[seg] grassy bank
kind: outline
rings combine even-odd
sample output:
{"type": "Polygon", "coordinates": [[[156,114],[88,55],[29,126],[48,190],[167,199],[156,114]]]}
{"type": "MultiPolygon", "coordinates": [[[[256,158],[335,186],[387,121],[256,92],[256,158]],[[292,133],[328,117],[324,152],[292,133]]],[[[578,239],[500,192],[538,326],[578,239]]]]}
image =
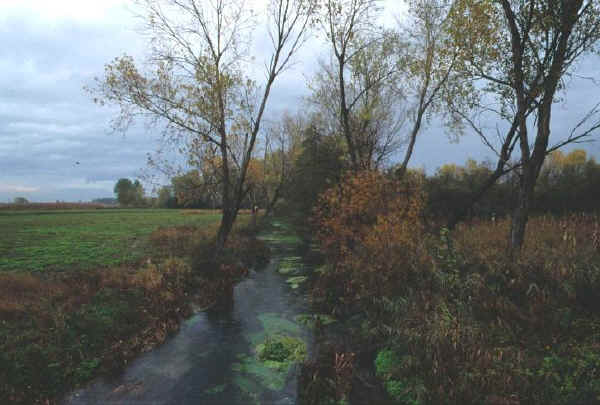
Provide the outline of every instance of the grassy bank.
{"type": "MultiPolygon", "coordinates": [[[[180,320],[191,314],[192,306],[205,307],[231,294],[233,284],[244,275],[246,268],[266,259],[268,252],[247,228],[248,216],[241,216],[227,250],[217,264],[209,260],[212,240],[216,232],[218,215],[184,215],[180,212],[158,214],[163,224],[180,219],[188,225],[164,227],[149,229],[150,225],[139,231],[147,250],[142,250],[134,263],[126,259],[118,265],[90,268],[90,261],[83,272],[81,267],[64,262],[59,266],[63,271],[20,270],[0,273],[0,403],[51,403],[66,392],[100,374],[123,367],[133,356],[160,343],[178,327],[180,320]]],[[[116,247],[118,242],[105,236],[117,233],[126,239],[132,237],[112,221],[105,222],[106,228],[97,223],[98,240],[94,241],[90,234],[90,244],[101,244],[109,241],[116,247]]],[[[148,212],[122,211],[115,213],[122,222],[133,224],[153,214],[148,212]]],[[[73,222],[74,234],[80,230],[78,222],[73,222]]],[[[42,245],[44,240],[33,238],[42,245]]],[[[65,214],[53,213],[56,217],[65,214]]],[[[52,245],[56,240],[48,239],[52,245]]]]}

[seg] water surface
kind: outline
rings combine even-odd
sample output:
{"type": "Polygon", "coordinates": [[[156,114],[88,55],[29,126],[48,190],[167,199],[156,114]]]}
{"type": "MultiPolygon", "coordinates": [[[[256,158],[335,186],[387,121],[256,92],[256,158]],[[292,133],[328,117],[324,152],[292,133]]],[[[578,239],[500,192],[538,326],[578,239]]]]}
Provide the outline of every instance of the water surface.
{"type": "Polygon", "coordinates": [[[310,352],[312,344],[312,332],[298,320],[298,316],[309,311],[306,292],[302,285],[303,275],[309,274],[311,269],[300,254],[300,241],[290,228],[282,223],[274,222],[271,230],[261,236],[269,245],[272,251],[271,262],[264,268],[251,271],[248,277],[235,286],[232,303],[226,308],[218,308],[199,313],[184,322],[177,334],[155,350],[141,355],[118,375],[97,380],[86,387],[71,394],[65,399],[64,404],[246,404],[295,404],[297,396],[297,376],[299,368],[297,364],[281,369],[269,368],[257,358],[255,348],[269,336],[284,335],[302,339],[310,352]]]}

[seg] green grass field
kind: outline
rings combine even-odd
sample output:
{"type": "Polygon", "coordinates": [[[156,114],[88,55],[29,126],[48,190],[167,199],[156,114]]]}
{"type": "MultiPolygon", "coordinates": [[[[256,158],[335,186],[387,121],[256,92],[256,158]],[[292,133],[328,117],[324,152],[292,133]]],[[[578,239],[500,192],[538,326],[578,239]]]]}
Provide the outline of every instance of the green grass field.
{"type": "Polygon", "coordinates": [[[143,209],[105,209],[100,210],[30,211],[8,211],[0,212],[0,272],[13,271],[57,271],[96,268],[134,262],[148,255],[151,251],[148,241],[149,233],[160,227],[186,225],[200,226],[218,221],[221,214],[217,211],[159,210],[143,209]]]}

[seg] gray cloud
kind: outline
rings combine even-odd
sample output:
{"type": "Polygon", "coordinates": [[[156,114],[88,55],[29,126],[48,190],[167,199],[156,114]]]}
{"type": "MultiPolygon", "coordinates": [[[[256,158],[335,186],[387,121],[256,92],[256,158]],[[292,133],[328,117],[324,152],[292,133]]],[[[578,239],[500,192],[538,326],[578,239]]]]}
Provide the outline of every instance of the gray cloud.
{"type": "MultiPolygon", "coordinates": [[[[20,195],[34,201],[60,200],[75,201],[111,196],[114,183],[119,177],[134,177],[146,163],[146,154],[159,149],[159,131],[141,125],[133,128],[125,137],[111,133],[109,123],[116,110],[95,105],[83,90],[83,86],[92,84],[93,78],[102,74],[104,65],[116,56],[128,53],[138,58],[143,56],[145,41],[133,31],[136,21],[124,8],[114,7],[108,11],[103,19],[82,21],[71,18],[49,20],[33,13],[11,9],[0,17],[0,143],[0,201],[6,201],[20,195]]],[[[476,137],[466,136],[457,143],[451,143],[443,127],[435,121],[422,135],[417,143],[413,166],[424,167],[431,171],[447,162],[464,162],[469,156],[481,160],[493,156],[476,137]]],[[[313,39],[296,58],[298,63],[277,81],[269,103],[268,118],[275,119],[285,110],[294,111],[302,105],[301,97],[307,95],[306,79],[316,68],[318,58],[326,55],[325,50],[313,39]]],[[[587,80],[573,76],[565,104],[557,105],[553,120],[554,140],[565,134],[596,101],[600,101],[598,87],[587,80]]],[[[597,75],[596,59],[581,64],[579,72],[583,77],[597,75]]],[[[259,55],[268,49],[268,42],[260,40],[255,43],[258,65],[265,59],[259,55]]],[[[585,146],[592,154],[600,156],[600,146],[594,144],[585,146]]],[[[258,79],[263,76],[259,67],[251,74],[258,79]]]]}
{"type": "Polygon", "coordinates": [[[109,122],[115,111],[95,105],[83,91],[83,86],[91,84],[94,76],[102,74],[104,63],[125,52],[140,55],[140,38],[131,30],[132,22],[121,24],[130,17],[123,10],[105,23],[84,23],[73,20],[45,21],[35,16],[15,13],[3,16],[0,26],[0,68],[3,73],[0,77],[0,193],[0,201],[9,200],[20,194],[34,201],[55,200],[81,200],[112,195],[112,186],[118,177],[133,177],[145,163],[146,153],[156,148],[155,136],[144,130],[134,130],[125,137],[110,134],[109,122]]]}

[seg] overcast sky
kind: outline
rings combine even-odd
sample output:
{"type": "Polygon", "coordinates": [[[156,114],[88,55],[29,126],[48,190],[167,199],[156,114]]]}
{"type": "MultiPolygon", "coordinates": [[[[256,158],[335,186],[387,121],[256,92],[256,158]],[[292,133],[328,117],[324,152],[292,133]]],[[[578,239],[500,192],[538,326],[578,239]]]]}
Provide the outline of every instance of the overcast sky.
{"type": "MultiPolygon", "coordinates": [[[[127,0],[0,0],[0,203],[21,195],[32,201],[75,201],[114,196],[112,190],[116,180],[122,177],[135,178],[146,165],[146,155],[158,148],[158,132],[141,127],[131,131],[124,136],[110,132],[110,119],[115,116],[115,110],[93,104],[82,88],[91,84],[94,77],[102,74],[105,64],[115,57],[126,53],[139,58],[144,55],[146,43],[135,30],[137,23],[127,0]]],[[[457,143],[450,142],[441,127],[432,124],[418,140],[412,166],[425,168],[430,172],[445,163],[462,163],[469,157],[481,160],[492,155],[474,136],[465,136],[457,143]]],[[[306,81],[317,58],[325,55],[325,50],[312,46],[304,50],[294,69],[278,81],[268,107],[271,118],[276,118],[283,110],[295,110],[306,93],[306,81]]],[[[553,134],[563,133],[579,119],[584,112],[600,100],[600,88],[588,80],[575,78],[571,82],[565,103],[556,106],[553,118],[553,134]]],[[[594,76],[600,80],[598,59],[588,59],[582,63],[578,71],[581,76],[594,76]]],[[[391,21],[391,16],[400,10],[400,0],[386,0],[385,18],[391,21]]],[[[600,144],[586,145],[588,152],[599,158],[600,144]]]]}

